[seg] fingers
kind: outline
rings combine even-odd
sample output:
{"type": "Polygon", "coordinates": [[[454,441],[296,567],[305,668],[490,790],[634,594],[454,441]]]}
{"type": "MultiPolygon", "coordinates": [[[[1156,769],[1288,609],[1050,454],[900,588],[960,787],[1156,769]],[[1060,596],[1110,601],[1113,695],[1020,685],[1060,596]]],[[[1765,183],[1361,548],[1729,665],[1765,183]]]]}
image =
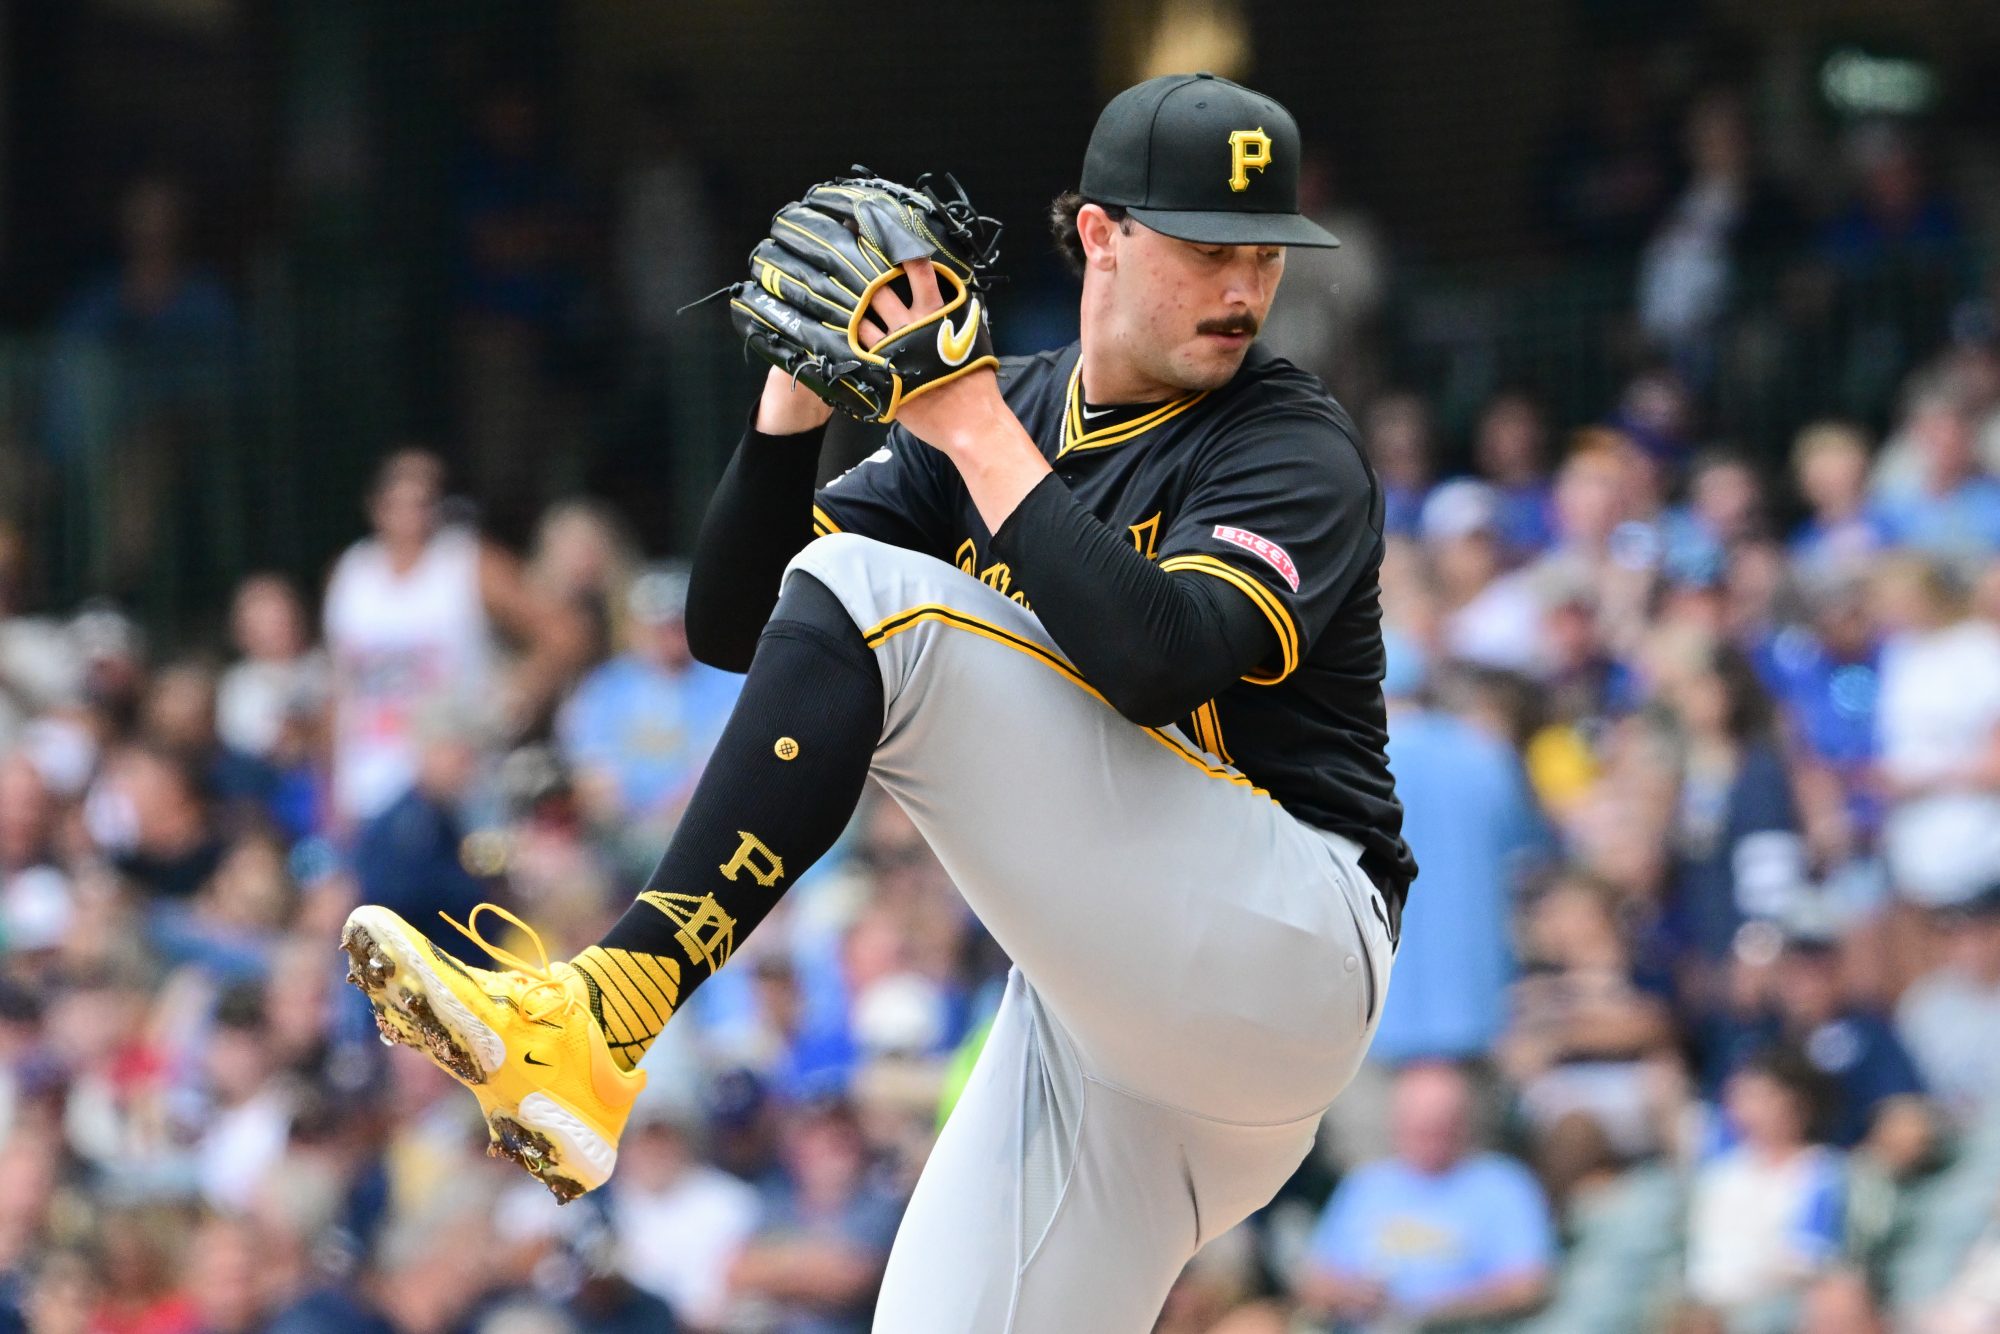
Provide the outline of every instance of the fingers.
{"type": "Polygon", "coordinates": [[[859,329],[863,348],[871,350],[888,336],[888,331],[900,330],[942,308],[944,304],[934,265],[929,259],[912,259],[902,266],[910,286],[912,301],[907,303],[887,283],[878,290],[870,305],[873,318],[864,318],[859,329]]]}
{"type": "Polygon", "coordinates": [[[899,328],[912,322],[918,313],[898,296],[891,285],[884,285],[878,292],[871,305],[871,309],[879,318],[884,327],[891,329],[899,328]]]}
{"type": "Polygon", "coordinates": [[[944,304],[934,264],[927,258],[911,259],[902,267],[909,280],[915,304],[914,310],[917,315],[929,314],[941,308],[944,304]]]}

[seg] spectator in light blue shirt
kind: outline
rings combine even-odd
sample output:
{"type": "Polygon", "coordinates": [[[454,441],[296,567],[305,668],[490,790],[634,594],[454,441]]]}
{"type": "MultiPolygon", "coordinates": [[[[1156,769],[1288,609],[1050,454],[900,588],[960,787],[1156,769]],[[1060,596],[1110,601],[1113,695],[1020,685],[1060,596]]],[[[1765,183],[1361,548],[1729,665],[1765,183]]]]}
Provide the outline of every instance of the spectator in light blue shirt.
{"type": "Polygon", "coordinates": [[[2000,482],[1979,470],[1977,404],[1969,388],[1946,372],[1920,381],[1911,394],[1904,431],[1916,445],[1921,465],[1916,487],[1882,496],[1879,512],[1890,543],[1949,558],[1976,562],[2000,550],[2000,482]]]}
{"type": "Polygon", "coordinates": [[[1480,414],[1474,441],[1474,458],[1478,472],[1496,488],[1500,499],[1498,522],[1501,540],[1513,560],[1524,560],[1541,554],[1554,540],[1553,488],[1546,466],[1547,425],[1539,400],[1524,389],[1505,389],[1490,398],[1480,414]]]}
{"type": "Polygon", "coordinates": [[[1792,467],[1796,487],[1811,513],[1795,530],[1788,550],[1802,572],[1812,577],[1829,577],[1861,569],[1886,543],[1884,525],[1868,495],[1869,445],[1862,428],[1843,421],[1829,420],[1810,424],[1799,432],[1793,448],[1792,467]]]}
{"type": "Polygon", "coordinates": [[[1546,1299],[1555,1257],[1554,1230],[1546,1197],[1530,1172],[1512,1158],[1472,1149],[1472,1097],[1465,1075],[1446,1063],[1421,1063],[1399,1073],[1393,1095],[1394,1158],[1364,1166],[1349,1175],[1332,1197],[1313,1235],[1296,1291],[1303,1308],[1354,1326],[1380,1321],[1398,1328],[1445,1322],[1498,1322],[1523,1316],[1546,1299]]]}
{"type": "Polygon", "coordinates": [[[1487,1055],[1503,1030],[1513,969],[1509,923],[1514,885],[1541,838],[1541,825],[1519,757],[1508,743],[1459,718],[1418,703],[1424,675],[1419,651],[1391,632],[1385,693],[1390,701],[1388,754],[1404,810],[1403,834],[1423,869],[1422,890],[1410,896],[1393,980],[1372,1051],[1374,1059],[1393,1063],[1424,1057],[1460,1058],[1487,1055]]]}
{"type": "Polygon", "coordinates": [[[1433,481],[1436,457],[1429,409],[1419,396],[1409,393],[1390,393],[1370,405],[1364,438],[1382,488],[1384,507],[1384,531],[1392,536],[1415,537],[1422,508],[1433,481]]]}
{"type": "Polygon", "coordinates": [[[560,744],[592,814],[604,823],[637,828],[652,844],[675,822],[733,708],[743,678],[693,661],[683,627],[688,577],[683,568],[662,567],[637,578],[628,597],[627,651],[596,668],[581,684],[557,721],[560,744]]]}

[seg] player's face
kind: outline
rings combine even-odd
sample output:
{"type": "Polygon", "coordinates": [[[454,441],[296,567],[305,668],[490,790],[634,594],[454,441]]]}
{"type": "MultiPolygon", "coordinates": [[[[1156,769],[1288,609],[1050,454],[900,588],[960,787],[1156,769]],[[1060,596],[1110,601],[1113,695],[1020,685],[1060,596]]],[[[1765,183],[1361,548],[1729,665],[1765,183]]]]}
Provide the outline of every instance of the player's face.
{"type": "Polygon", "coordinates": [[[1218,388],[1232,379],[1268,314],[1284,268],[1285,252],[1282,246],[1210,245],[1170,238],[1132,220],[1113,240],[1116,258],[1111,295],[1113,335],[1134,370],[1164,386],[1183,392],[1218,388]]]}

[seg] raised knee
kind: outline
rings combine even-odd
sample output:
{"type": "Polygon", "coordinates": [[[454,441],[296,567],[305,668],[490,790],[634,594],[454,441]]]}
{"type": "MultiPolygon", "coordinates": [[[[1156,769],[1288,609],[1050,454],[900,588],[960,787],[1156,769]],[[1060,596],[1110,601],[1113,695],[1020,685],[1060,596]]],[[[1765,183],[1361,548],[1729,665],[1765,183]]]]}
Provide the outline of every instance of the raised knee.
{"type": "Polygon", "coordinates": [[[836,533],[814,539],[793,559],[787,571],[808,573],[834,591],[859,623],[869,625],[910,606],[950,598],[956,582],[965,578],[960,571],[931,556],[858,534],[836,533]]]}

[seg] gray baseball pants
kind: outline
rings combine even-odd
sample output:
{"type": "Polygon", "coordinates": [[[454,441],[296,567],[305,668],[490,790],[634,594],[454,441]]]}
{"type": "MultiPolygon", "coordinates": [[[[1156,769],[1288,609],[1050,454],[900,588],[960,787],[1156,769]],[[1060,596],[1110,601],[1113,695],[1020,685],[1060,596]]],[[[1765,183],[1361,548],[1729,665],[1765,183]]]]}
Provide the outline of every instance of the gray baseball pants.
{"type": "Polygon", "coordinates": [[[1143,729],[1120,716],[1081,680],[1027,609],[948,564],[854,534],[817,539],[791,563],[833,591],[874,649],[884,678],[886,715],[872,774],[913,819],[979,918],[1016,964],[990,1039],[924,1170],[892,1250],[875,1317],[875,1334],[1146,1334],[1182,1266],[1203,1245],[1267,1202],[1309,1151],[1322,1113],[1360,1065],[1387,992],[1392,952],[1382,906],[1349,841],[1298,822],[1245,778],[1171,729],[1143,729]]]}

